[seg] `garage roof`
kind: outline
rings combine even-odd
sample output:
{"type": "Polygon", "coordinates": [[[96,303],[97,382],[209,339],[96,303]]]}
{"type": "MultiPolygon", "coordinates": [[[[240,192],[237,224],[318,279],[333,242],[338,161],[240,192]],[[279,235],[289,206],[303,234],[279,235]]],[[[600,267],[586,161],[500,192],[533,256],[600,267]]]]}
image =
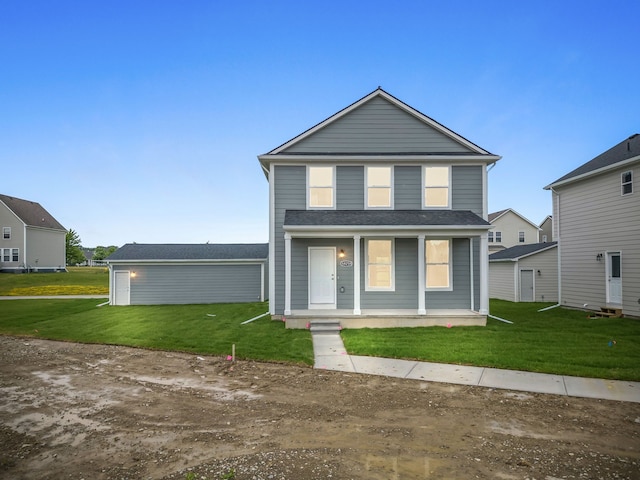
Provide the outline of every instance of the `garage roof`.
{"type": "Polygon", "coordinates": [[[263,260],[268,257],[268,244],[150,244],[144,244],[130,243],[121,247],[106,259],[109,262],[116,261],[147,260],[248,260],[252,259],[263,260]]]}

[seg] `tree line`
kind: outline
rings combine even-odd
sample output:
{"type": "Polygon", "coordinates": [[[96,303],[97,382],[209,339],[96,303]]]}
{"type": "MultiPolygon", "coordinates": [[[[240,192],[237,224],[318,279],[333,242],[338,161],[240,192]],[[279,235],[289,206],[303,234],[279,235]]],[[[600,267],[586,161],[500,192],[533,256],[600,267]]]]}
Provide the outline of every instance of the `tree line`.
{"type": "MultiPolygon", "coordinates": [[[[87,261],[87,259],[82,246],[80,237],[78,233],[72,229],[68,229],[65,239],[66,243],[66,265],[76,265],[87,261]]],[[[113,245],[111,246],[99,246],[95,247],[92,259],[95,260],[103,260],[116,251],[118,247],[113,245]]]]}

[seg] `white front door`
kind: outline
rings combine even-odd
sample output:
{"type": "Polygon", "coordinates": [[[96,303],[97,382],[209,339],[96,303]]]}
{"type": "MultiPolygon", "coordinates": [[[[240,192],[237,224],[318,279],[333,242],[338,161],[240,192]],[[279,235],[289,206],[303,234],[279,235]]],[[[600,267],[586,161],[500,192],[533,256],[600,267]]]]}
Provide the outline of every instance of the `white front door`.
{"type": "Polygon", "coordinates": [[[114,305],[130,305],[130,271],[116,271],[114,277],[114,305]]]}
{"type": "Polygon", "coordinates": [[[520,270],[520,302],[534,302],[534,270],[520,270]]]}
{"type": "Polygon", "coordinates": [[[607,254],[607,266],[606,270],[607,280],[607,304],[622,304],[622,289],[621,266],[621,256],[620,252],[611,252],[607,254]]]}
{"type": "Polygon", "coordinates": [[[309,288],[308,294],[309,298],[309,309],[336,309],[336,251],[335,247],[309,247],[308,252],[309,276],[308,280],[309,288]]]}

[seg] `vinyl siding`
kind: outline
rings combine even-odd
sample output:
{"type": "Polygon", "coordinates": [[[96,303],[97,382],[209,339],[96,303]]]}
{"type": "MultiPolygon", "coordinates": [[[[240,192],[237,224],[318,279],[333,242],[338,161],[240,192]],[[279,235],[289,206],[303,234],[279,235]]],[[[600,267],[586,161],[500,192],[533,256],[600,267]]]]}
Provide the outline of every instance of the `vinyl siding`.
{"type": "MultiPolygon", "coordinates": [[[[66,233],[64,231],[35,228],[27,226],[26,231],[27,240],[26,243],[26,262],[30,267],[45,270],[65,269],[66,265],[66,257],[65,253],[66,243],[65,239],[66,233]]],[[[21,262],[24,262],[24,253],[21,248],[21,262]]]]}
{"type": "Polygon", "coordinates": [[[517,302],[517,298],[513,295],[516,287],[514,275],[514,271],[517,266],[516,262],[490,262],[489,267],[489,294],[490,298],[500,299],[513,302],[517,302]]]}
{"type": "Polygon", "coordinates": [[[17,269],[24,264],[24,248],[25,244],[24,240],[25,228],[23,222],[18,219],[1,201],[0,204],[0,251],[5,248],[19,248],[19,262],[4,262],[2,257],[0,254],[0,270],[3,269],[12,270],[17,269]],[[2,227],[11,227],[11,238],[6,240],[3,238],[2,231],[2,227]]]}
{"type": "Polygon", "coordinates": [[[494,227],[491,231],[495,232],[497,231],[502,232],[502,243],[489,243],[490,246],[502,245],[503,247],[508,248],[519,245],[539,243],[538,233],[538,229],[531,224],[512,212],[508,212],[492,223],[494,227]],[[525,241],[522,243],[519,242],[519,231],[525,231],[525,241]]]}
{"type": "Polygon", "coordinates": [[[394,171],[394,208],[398,210],[418,210],[422,208],[422,175],[420,166],[395,166],[394,171]]]}
{"type": "Polygon", "coordinates": [[[284,272],[285,267],[284,256],[284,233],[282,229],[286,209],[306,209],[306,166],[274,166],[275,211],[274,212],[275,231],[274,246],[274,258],[270,259],[271,267],[275,269],[275,298],[270,300],[275,303],[275,314],[282,314],[284,310],[285,277],[284,272]]]}
{"type": "Polygon", "coordinates": [[[483,216],[483,197],[482,178],[483,166],[452,166],[452,208],[455,210],[469,210],[480,216],[483,216]]]}
{"type": "Polygon", "coordinates": [[[607,279],[605,274],[606,258],[605,252],[622,251],[622,280],[623,312],[627,315],[640,316],[640,223],[640,165],[620,169],[562,187],[554,188],[560,195],[559,229],[561,254],[562,304],[581,308],[586,302],[592,309],[605,305],[607,279]],[[620,178],[622,171],[633,170],[634,194],[621,196],[620,178]],[[599,252],[605,256],[600,263],[595,260],[599,252]]]}
{"type": "Polygon", "coordinates": [[[260,302],[261,286],[261,266],[257,264],[226,265],[141,265],[113,266],[114,271],[124,270],[135,271],[136,276],[130,280],[130,301],[131,305],[178,304],[260,302]]]}
{"type": "MultiPolygon", "coordinates": [[[[425,292],[425,305],[427,310],[432,309],[469,309],[471,306],[471,288],[469,272],[470,272],[470,258],[469,239],[453,239],[452,255],[453,269],[452,273],[453,291],[429,291],[425,292]]],[[[477,267],[474,272],[479,275],[477,267]]],[[[480,305],[476,302],[476,309],[480,305]]]]}
{"type": "Polygon", "coordinates": [[[336,203],[337,209],[344,210],[360,210],[364,209],[364,166],[336,166],[336,203]]]}
{"type": "Polygon", "coordinates": [[[423,153],[465,153],[471,151],[467,148],[384,99],[376,97],[308,137],[296,143],[283,152],[288,154],[301,153],[423,153]]]}
{"type": "Polygon", "coordinates": [[[520,259],[519,263],[519,269],[529,269],[534,270],[534,301],[539,302],[558,302],[558,289],[557,248],[551,248],[551,249],[520,259]],[[536,273],[539,269],[540,274],[536,273]]]}

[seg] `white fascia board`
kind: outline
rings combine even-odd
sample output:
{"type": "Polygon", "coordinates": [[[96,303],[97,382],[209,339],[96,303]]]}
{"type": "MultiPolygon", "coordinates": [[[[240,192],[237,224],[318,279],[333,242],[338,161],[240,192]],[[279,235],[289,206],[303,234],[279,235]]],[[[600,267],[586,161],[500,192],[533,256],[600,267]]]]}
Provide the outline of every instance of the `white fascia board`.
{"type": "Polygon", "coordinates": [[[112,260],[108,260],[105,262],[109,265],[165,265],[167,264],[176,265],[230,265],[261,264],[267,261],[267,257],[263,259],[208,259],[196,260],[168,259],[164,260],[156,259],[142,259],[112,260]]]}
{"type": "Polygon", "coordinates": [[[636,156],[629,159],[612,164],[574,177],[569,178],[563,181],[557,182],[552,183],[544,187],[545,190],[550,190],[559,187],[591,177],[599,175],[608,171],[615,170],[640,161],[640,156],[636,156]]]}
{"type": "Polygon", "coordinates": [[[391,226],[387,227],[381,226],[347,226],[313,227],[306,226],[300,227],[290,227],[282,227],[293,238],[336,237],[352,238],[354,235],[381,236],[414,237],[421,235],[429,235],[433,234],[443,237],[456,237],[477,236],[485,233],[489,226],[485,228],[476,226],[471,227],[457,226],[391,226]]]}
{"type": "Polygon", "coordinates": [[[443,155],[415,154],[406,155],[402,154],[378,154],[372,155],[368,154],[354,155],[336,154],[338,155],[320,154],[299,155],[289,154],[273,155],[267,154],[258,157],[264,169],[266,165],[272,162],[287,164],[293,163],[324,162],[333,163],[338,162],[342,163],[351,162],[354,164],[361,164],[367,162],[383,162],[397,164],[405,163],[410,164],[414,163],[435,162],[458,164],[461,162],[471,162],[471,164],[487,165],[496,162],[502,158],[500,155],[482,155],[484,156],[462,154],[458,155],[443,155]]]}

